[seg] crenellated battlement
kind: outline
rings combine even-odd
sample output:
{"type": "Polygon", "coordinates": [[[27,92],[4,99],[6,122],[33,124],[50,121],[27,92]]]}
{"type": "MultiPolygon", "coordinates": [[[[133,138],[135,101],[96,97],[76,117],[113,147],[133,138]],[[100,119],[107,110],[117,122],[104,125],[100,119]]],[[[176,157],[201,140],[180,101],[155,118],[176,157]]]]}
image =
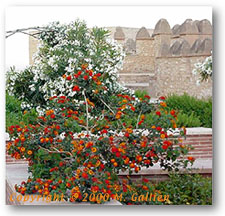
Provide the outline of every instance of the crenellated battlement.
{"type": "Polygon", "coordinates": [[[210,22],[205,19],[200,21],[196,20],[188,19],[184,21],[181,25],[177,24],[171,28],[167,20],[165,19],[160,19],[156,24],[154,29],[148,29],[144,27],[139,29],[133,28],[126,28],[120,27],[112,28],[108,28],[112,33],[112,37],[124,46],[124,50],[125,50],[127,54],[142,54],[150,56],[161,57],[185,56],[189,56],[210,55],[212,48],[212,26],[210,22]],[[154,50],[151,49],[154,47],[154,50]]]}
{"type": "MultiPolygon", "coordinates": [[[[199,98],[206,98],[212,96],[212,83],[211,81],[203,83],[197,86],[196,81],[200,78],[192,73],[195,63],[202,62],[206,57],[211,55],[212,49],[212,24],[206,19],[200,21],[198,20],[186,19],[181,25],[177,24],[171,27],[166,19],[160,19],[156,24],[154,29],[150,29],[146,27],[139,28],[117,27],[106,27],[110,32],[110,36],[123,46],[126,56],[124,61],[123,68],[119,73],[119,81],[123,83],[126,86],[135,89],[142,89],[147,91],[154,97],[162,95],[166,95],[174,93],[179,94],[183,94],[184,92],[199,98]]],[[[30,62],[32,65],[32,56],[36,49],[38,41],[30,37],[30,62]]]]}

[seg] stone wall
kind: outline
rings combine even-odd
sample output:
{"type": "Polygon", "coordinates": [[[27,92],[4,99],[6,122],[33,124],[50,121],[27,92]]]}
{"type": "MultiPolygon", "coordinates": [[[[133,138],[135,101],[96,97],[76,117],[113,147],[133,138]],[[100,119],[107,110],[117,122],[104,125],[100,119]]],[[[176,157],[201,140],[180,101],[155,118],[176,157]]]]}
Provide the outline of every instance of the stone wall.
{"type": "Polygon", "coordinates": [[[174,93],[180,95],[186,92],[190,95],[195,96],[199,98],[207,98],[212,96],[212,81],[204,82],[200,83],[200,85],[196,84],[198,76],[192,74],[192,70],[194,69],[194,63],[200,62],[204,60],[205,56],[198,56],[200,57],[195,56],[189,57],[181,56],[179,57],[158,57],[156,61],[157,85],[157,92],[158,96],[163,95],[173,94],[174,93]]]}
{"type": "MultiPolygon", "coordinates": [[[[33,37],[30,36],[29,39],[29,63],[32,64],[33,64],[33,55],[36,53],[38,44],[38,40],[33,37]]],[[[30,32],[33,33],[35,32],[30,32]]]]}
{"type": "MultiPolygon", "coordinates": [[[[207,98],[212,96],[212,81],[201,83],[197,85],[198,76],[191,74],[195,63],[199,62],[203,62],[206,57],[211,55],[212,47],[212,24],[207,20],[200,20],[202,21],[188,19],[180,25],[176,24],[172,29],[166,19],[162,19],[157,22],[154,29],[148,29],[144,27],[140,29],[135,28],[117,27],[108,27],[111,33],[111,37],[118,41],[118,43],[122,44],[127,55],[125,58],[123,68],[119,73],[119,81],[124,85],[133,89],[140,89],[145,90],[153,97],[175,93],[180,95],[184,93],[201,98],[207,98]]],[[[30,37],[30,62],[32,65],[32,56],[36,50],[38,41],[30,37]]]]}

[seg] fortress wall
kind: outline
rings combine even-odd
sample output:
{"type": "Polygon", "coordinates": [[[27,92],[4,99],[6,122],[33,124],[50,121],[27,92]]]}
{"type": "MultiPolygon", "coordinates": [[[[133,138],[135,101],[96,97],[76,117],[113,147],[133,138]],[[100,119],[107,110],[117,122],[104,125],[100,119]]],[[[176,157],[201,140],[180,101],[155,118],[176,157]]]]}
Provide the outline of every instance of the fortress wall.
{"type": "Polygon", "coordinates": [[[169,57],[171,58],[161,57],[156,59],[156,65],[157,87],[158,91],[157,92],[157,96],[163,95],[167,95],[175,93],[175,94],[182,95],[183,93],[187,93],[192,96],[196,96],[198,98],[207,98],[212,96],[212,81],[207,82],[203,82],[198,85],[196,83],[199,77],[200,76],[193,75],[192,71],[194,68],[194,64],[198,62],[202,62],[205,58],[204,56],[199,56],[185,57],[179,56],[177,57],[169,57]]]}
{"type": "MultiPolygon", "coordinates": [[[[194,68],[194,64],[198,62],[203,62],[206,57],[211,55],[212,48],[212,24],[207,20],[200,20],[202,21],[187,19],[181,25],[177,24],[171,28],[166,19],[160,19],[156,24],[154,29],[148,29],[144,27],[140,28],[114,27],[106,27],[110,32],[110,36],[123,46],[126,53],[126,56],[124,60],[123,69],[119,73],[119,81],[126,86],[135,90],[138,89],[145,90],[153,97],[175,93],[178,94],[188,93],[199,98],[206,98],[212,96],[212,81],[201,83],[198,86],[196,83],[199,77],[191,73],[194,68]]],[[[29,43],[30,49],[30,64],[33,64],[32,56],[36,49],[38,41],[30,37],[29,43]]]]}

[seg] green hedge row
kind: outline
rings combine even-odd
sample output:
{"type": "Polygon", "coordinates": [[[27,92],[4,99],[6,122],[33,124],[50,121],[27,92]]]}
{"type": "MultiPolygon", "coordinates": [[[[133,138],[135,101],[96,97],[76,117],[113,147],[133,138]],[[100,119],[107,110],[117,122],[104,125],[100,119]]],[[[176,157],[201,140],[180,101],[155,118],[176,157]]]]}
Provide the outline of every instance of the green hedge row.
{"type": "Polygon", "coordinates": [[[198,174],[185,174],[171,173],[169,176],[169,180],[163,181],[158,183],[154,183],[148,180],[144,179],[142,180],[146,182],[144,184],[146,188],[141,187],[134,183],[131,184],[132,190],[130,191],[123,192],[123,198],[122,203],[125,205],[212,205],[212,178],[208,177],[204,177],[198,174]],[[163,201],[157,201],[160,195],[163,201]],[[149,198],[151,193],[153,195],[151,200],[149,198]],[[148,199],[140,199],[143,197],[147,197],[148,199]],[[155,195],[155,199],[153,198],[155,195]]]}
{"type": "Polygon", "coordinates": [[[12,125],[17,125],[22,123],[23,124],[27,125],[34,122],[37,116],[37,112],[33,109],[29,110],[31,111],[24,112],[22,111],[21,106],[21,101],[20,101],[13,96],[10,96],[7,92],[6,95],[6,106],[5,104],[6,112],[6,131],[8,127],[12,125]]]}
{"type": "Polygon", "coordinates": [[[212,126],[212,99],[205,100],[203,99],[198,99],[194,97],[190,96],[186,94],[181,95],[183,96],[174,95],[168,96],[166,100],[167,105],[169,108],[177,110],[179,112],[178,117],[178,124],[186,124],[183,126],[190,127],[206,127],[211,128],[212,126]]]}

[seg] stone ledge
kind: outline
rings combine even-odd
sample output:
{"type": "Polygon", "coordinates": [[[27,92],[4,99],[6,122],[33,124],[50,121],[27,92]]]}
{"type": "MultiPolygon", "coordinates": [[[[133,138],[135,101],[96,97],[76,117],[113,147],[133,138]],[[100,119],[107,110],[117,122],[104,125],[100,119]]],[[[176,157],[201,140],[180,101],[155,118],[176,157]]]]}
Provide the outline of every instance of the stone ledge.
{"type": "MultiPolygon", "coordinates": [[[[180,173],[193,173],[208,174],[212,174],[212,159],[196,159],[192,167],[187,167],[191,169],[188,170],[182,169],[180,169],[180,173]]],[[[156,163],[153,167],[149,168],[144,168],[137,173],[132,173],[132,176],[149,175],[167,175],[170,173],[167,171],[165,171],[161,169],[159,163],[156,163]]],[[[129,174],[128,171],[126,172],[120,172],[119,175],[124,176],[128,175],[129,174]]]]}
{"type": "Polygon", "coordinates": [[[149,76],[153,77],[156,75],[152,73],[119,73],[119,76],[149,76]]]}
{"type": "Polygon", "coordinates": [[[193,127],[195,128],[186,128],[187,130],[187,135],[205,135],[207,134],[212,135],[212,128],[197,127],[193,127]]]}
{"type": "Polygon", "coordinates": [[[142,37],[144,38],[136,38],[136,41],[147,40],[154,40],[154,37],[148,37],[150,38],[146,37],[147,38],[142,37]]]}
{"type": "Polygon", "coordinates": [[[148,87],[149,85],[149,83],[124,83],[124,86],[137,87],[148,87]]]}
{"type": "Polygon", "coordinates": [[[207,57],[211,56],[211,53],[205,54],[207,53],[194,53],[196,54],[182,55],[177,55],[171,56],[173,55],[160,56],[156,56],[156,59],[161,59],[166,58],[164,59],[177,58],[183,58],[198,57],[207,57]]]}

